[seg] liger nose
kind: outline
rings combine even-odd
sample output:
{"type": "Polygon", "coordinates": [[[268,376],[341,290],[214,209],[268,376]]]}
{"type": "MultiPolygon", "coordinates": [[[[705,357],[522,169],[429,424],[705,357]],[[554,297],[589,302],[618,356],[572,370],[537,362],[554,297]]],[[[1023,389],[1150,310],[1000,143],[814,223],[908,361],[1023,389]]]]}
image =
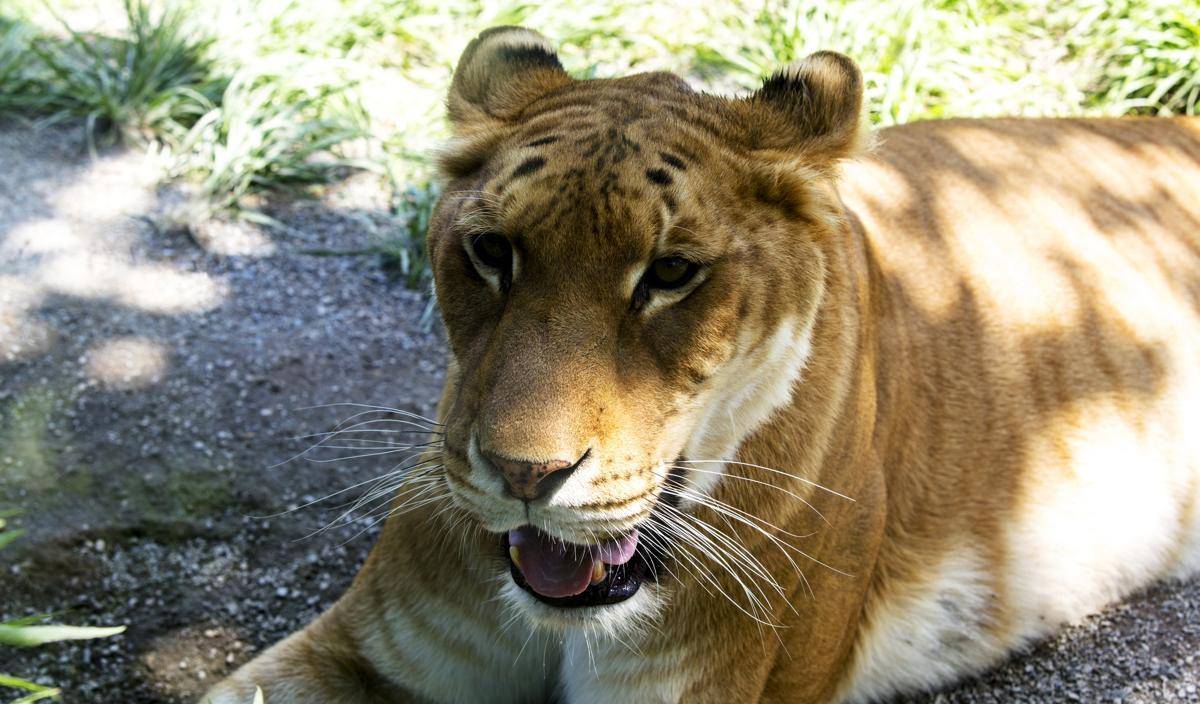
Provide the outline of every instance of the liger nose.
{"type": "Polygon", "coordinates": [[[487,451],[482,451],[482,455],[500,473],[504,480],[509,493],[518,499],[529,501],[545,496],[563,483],[579,466],[587,456],[587,451],[576,461],[562,460],[554,460],[539,462],[512,459],[487,451]]]}

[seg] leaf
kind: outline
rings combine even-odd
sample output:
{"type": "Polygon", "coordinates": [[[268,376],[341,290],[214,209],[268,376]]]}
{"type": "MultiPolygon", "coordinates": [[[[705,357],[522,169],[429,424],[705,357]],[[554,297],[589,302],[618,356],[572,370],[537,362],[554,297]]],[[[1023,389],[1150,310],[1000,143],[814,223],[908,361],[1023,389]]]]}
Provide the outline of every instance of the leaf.
{"type": "Polygon", "coordinates": [[[49,613],[37,614],[26,617],[0,622],[0,626],[6,626],[19,627],[32,625],[51,618],[54,614],[49,613]]]}
{"type": "Polygon", "coordinates": [[[58,688],[48,687],[26,680],[7,675],[0,674],[0,686],[22,689],[31,693],[15,700],[10,704],[26,704],[57,696],[62,692],[58,688]]]}
{"type": "Polygon", "coordinates": [[[23,689],[27,691],[36,692],[44,691],[48,688],[29,681],[8,675],[0,674],[0,686],[23,689]]]}
{"type": "Polygon", "coordinates": [[[15,529],[13,530],[6,530],[0,533],[0,549],[2,549],[26,533],[25,529],[15,529]]]}
{"type": "Polygon", "coordinates": [[[35,646],[53,642],[69,640],[82,640],[107,637],[124,632],[125,626],[113,627],[83,627],[59,625],[37,626],[20,626],[0,625],[0,645],[21,646],[35,646]]]}
{"type": "Polygon", "coordinates": [[[38,692],[32,693],[11,702],[11,704],[28,704],[50,698],[56,698],[61,694],[61,690],[57,688],[48,688],[38,692]]]}

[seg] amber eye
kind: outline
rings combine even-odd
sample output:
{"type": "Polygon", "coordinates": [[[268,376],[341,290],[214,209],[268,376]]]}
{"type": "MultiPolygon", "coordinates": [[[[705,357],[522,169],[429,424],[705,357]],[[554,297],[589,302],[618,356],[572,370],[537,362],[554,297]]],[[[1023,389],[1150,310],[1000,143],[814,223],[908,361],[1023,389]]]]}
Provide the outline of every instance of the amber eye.
{"type": "Polygon", "coordinates": [[[654,289],[669,290],[681,288],[691,281],[699,269],[700,265],[678,256],[662,257],[654,261],[647,272],[645,279],[647,286],[654,289]]]}
{"type": "Polygon", "coordinates": [[[472,250],[476,258],[483,264],[491,268],[503,271],[508,269],[511,264],[511,248],[507,239],[500,235],[493,233],[486,233],[474,238],[471,243],[472,250]]]}

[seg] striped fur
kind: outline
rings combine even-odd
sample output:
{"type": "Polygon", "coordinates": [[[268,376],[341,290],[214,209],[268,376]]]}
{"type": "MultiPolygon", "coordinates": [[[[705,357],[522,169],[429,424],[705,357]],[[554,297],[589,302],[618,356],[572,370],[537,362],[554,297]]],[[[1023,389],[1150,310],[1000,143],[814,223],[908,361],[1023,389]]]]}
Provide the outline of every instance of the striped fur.
{"type": "Polygon", "coordinates": [[[247,701],[260,684],[269,704],[429,701],[866,702],[952,682],[1154,580],[1200,571],[1200,292],[1200,121],[1187,119],[945,121],[883,130],[873,153],[845,162],[861,145],[858,71],[841,57],[824,53],[783,71],[746,100],[701,95],[665,73],[580,82],[568,78],[539,34],[502,28],[481,35],[464,54],[449,101],[456,136],[442,158],[448,184],[428,241],[453,360],[439,412],[445,431],[439,475],[448,499],[394,515],[352,587],[328,613],[250,663],[208,695],[213,704],[247,701]],[[529,521],[564,539],[586,544],[634,525],[671,554],[660,580],[616,606],[564,611],[539,603],[513,585],[497,534],[529,521]],[[477,459],[479,449],[542,461],[588,455],[556,493],[527,506],[503,494],[498,476],[477,459]],[[693,289],[640,297],[642,270],[663,253],[683,253],[706,264],[693,289]],[[500,233],[513,244],[512,271],[482,271],[467,247],[481,233],[500,233]],[[663,481],[675,464],[686,481],[677,489],[663,481]],[[680,508],[650,515],[674,491],[680,508]]]}

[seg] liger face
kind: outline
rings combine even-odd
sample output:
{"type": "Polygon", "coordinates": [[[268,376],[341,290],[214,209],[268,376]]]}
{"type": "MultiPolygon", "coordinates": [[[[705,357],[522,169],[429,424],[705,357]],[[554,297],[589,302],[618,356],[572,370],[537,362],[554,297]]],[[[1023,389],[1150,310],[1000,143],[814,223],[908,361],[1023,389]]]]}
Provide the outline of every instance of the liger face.
{"type": "Polygon", "coordinates": [[[677,519],[714,489],[721,469],[698,462],[731,459],[742,439],[786,399],[803,363],[822,287],[823,264],[817,242],[829,220],[812,212],[819,195],[748,154],[742,122],[750,113],[747,104],[695,93],[673,75],[647,74],[616,80],[572,81],[527,30],[495,30],[472,43],[459,67],[449,103],[457,134],[444,159],[448,181],[428,235],[436,289],[453,356],[443,407],[445,476],[455,501],[495,539],[497,556],[507,556],[506,593],[536,616],[567,624],[593,617],[658,587],[677,531],[677,519]]]}

